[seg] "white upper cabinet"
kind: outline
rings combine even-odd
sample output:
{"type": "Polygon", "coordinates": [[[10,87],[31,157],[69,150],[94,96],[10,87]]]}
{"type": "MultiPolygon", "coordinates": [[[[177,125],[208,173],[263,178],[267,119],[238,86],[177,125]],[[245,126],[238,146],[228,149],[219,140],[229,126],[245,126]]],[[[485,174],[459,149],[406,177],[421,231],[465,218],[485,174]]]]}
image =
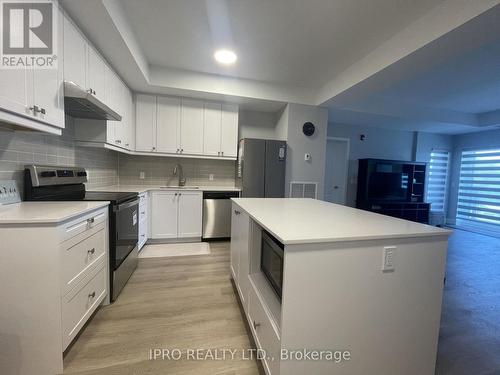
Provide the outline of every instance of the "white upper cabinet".
{"type": "MultiPolygon", "coordinates": [[[[0,109],[5,111],[1,116],[0,122],[5,120],[8,113],[8,121],[12,121],[19,125],[55,133],[64,127],[64,101],[62,84],[63,60],[63,33],[57,33],[56,51],[59,58],[57,66],[50,68],[26,67],[0,71],[0,109]],[[41,126],[34,128],[33,123],[28,120],[33,120],[41,126]]],[[[63,29],[62,15],[57,18],[59,22],[58,29],[63,29]]]]}
{"type": "Polygon", "coordinates": [[[135,150],[139,152],[158,153],[177,155],[235,159],[237,154],[238,126],[238,105],[223,104],[215,102],[184,98],[146,95],[136,95],[136,146],[135,150]]]}
{"type": "Polygon", "coordinates": [[[179,153],[181,148],[180,144],[181,112],[181,102],[180,98],[158,96],[157,98],[156,141],[156,151],[167,153],[179,153]]]}
{"type": "Polygon", "coordinates": [[[221,141],[220,146],[221,156],[226,157],[237,157],[238,137],[238,129],[239,109],[237,105],[231,104],[223,104],[222,107],[221,130],[221,141]]]}
{"type": "Polygon", "coordinates": [[[86,88],[86,72],[87,54],[86,50],[87,46],[84,38],[78,30],[67,17],[64,17],[64,80],[71,81],[83,88],[86,88]]]}
{"type": "Polygon", "coordinates": [[[135,148],[137,151],[152,152],[156,152],[156,116],[157,112],[156,107],[156,96],[146,95],[136,95],[136,133],[135,148]]]}
{"type": "Polygon", "coordinates": [[[204,101],[200,100],[182,98],[181,111],[181,154],[199,155],[203,154],[203,135],[204,113],[204,101]]]}
{"type": "Polygon", "coordinates": [[[101,101],[105,102],[105,64],[103,60],[95,50],[91,46],[87,45],[87,88],[101,101]]]}
{"type": "Polygon", "coordinates": [[[204,136],[203,143],[203,154],[206,155],[220,156],[221,124],[222,115],[221,110],[221,103],[206,102],[204,110],[204,128],[203,132],[204,136]]]}
{"type": "Polygon", "coordinates": [[[31,69],[23,69],[7,70],[1,70],[0,73],[1,77],[0,92],[0,108],[5,110],[23,115],[31,115],[32,112],[29,108],[33,100],[33,89],[29,90],[28,87],[33,87],[33,75],[31,69]]]}

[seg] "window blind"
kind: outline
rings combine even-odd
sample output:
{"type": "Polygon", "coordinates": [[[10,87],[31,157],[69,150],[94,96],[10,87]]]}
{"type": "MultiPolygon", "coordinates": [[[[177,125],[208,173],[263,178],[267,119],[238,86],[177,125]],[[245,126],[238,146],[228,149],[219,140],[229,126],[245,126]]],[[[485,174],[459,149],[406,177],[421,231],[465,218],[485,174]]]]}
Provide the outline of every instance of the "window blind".
{"type": "Polygon", "coordinates": [[[450,155],[449,151],[443,150],[432,150],[430,157],[427,191],[426,197],[426,201],[431,204],[431,211],[438,212],[444,212],[446,199],[447,181],[450,155]]]}
{"type": "Polygon", "coordinates": [[[458,200],[457,213],[457,219],[473,221],[479,224],[483,223],[486,224],[500,225],[500,149],[493,150],[482,150],[462,151],[458,200]]]}

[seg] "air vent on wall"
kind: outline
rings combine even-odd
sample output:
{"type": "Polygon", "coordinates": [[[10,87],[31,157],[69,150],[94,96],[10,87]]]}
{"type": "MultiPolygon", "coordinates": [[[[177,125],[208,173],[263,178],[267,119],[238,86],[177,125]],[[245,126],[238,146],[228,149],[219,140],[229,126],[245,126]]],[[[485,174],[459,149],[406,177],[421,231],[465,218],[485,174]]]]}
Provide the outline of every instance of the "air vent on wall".
{"type": "Polygon", "coordinates": [[[308,198],[317,199],[317,183],[313,182],[300,182],[294,181],[290,183],[290,198],[308,198]]]}

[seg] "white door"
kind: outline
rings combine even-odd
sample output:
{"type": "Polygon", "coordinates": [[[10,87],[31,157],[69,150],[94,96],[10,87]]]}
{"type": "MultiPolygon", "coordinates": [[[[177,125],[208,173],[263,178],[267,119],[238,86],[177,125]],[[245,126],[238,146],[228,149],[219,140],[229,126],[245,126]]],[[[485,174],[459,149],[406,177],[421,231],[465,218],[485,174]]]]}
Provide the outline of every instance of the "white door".
{"type": "Polygon", "coordinates": [[[181,102],[180,98],[157,96],[157,110],[156,145],[158,152],[173,153],[178,153],[180,150],[180,122],[181,102]]]}
{"type": "Polygon", "coordinates": [[[203,154],[203,133],[204,111],[204,101],[182,98],[181,121],[181,135],[180,139],[181,143],[181,154],[203,154]]]}
{"type": "Polygon", "coordinates": [[[179,197],[177,192],[170,191],[166,192],[160,191],[156,191],[152,193],[151,204],[151,234],[153,239],[160,239],[177,238],[178,228],[178,199],[179,197]]]}
{"type": "Polygon", "coordinates": [[[231,104],[223,104],[222,107],[221,134],[221,156],[230,157],[237,157],[238,137],[238,106],[231,104]]]}
{"type": "Polygon", "coordinates": [[[178,238],[195,237],[201,237],[202,233],[202,192],[189,192],[181,191],[179,194],[178,229],[178,238]]]}
{"type": "Polygon", "coordinates": [[[325,177],[324,200],[334,203],[345,204],[346,202],[347,177],[349,153],[349,140],[345,139],[327,139],[325,177]]]}
{"type": "Polygon", "coordinates": [[[220,145],[221,141],[221,104],[217,103],[210,102],[206,102],[204,110],[204,128],[203,132],[204,136],[203,145],[203,154],[208,155],[219,156],[221,151],[220,145]]]}
{"type": "Polygon", "coordinates": [[[100,100],[105,103],[105,63],[99,55],[91,46],[87,46],[87,88],[93,90],[93,94],[100,100]]]}
{"type": "Polygon", "coordinates": [[[151,152],[156,150],[156,96],[146,95],[137,95],[136,100],[136,137],[135,142],[137,151],[151,152]]]}
{"type": "Polygon", "coordinates": [[[78,85],[83,89],[87,89],[86,82],[86,43],[83,37],[69,19],[65,17],[64,22],[64,79],[72,82],[78,85]]]}

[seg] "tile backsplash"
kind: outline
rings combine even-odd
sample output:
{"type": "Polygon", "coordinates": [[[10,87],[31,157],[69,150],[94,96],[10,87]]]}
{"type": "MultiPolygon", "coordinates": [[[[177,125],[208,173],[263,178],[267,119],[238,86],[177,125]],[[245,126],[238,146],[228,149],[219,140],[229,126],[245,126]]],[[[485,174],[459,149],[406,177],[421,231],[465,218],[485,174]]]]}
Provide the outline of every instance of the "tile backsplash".
{"type": "Polygon", "coordinates": [[[42,133],[17,131],[0,128],[0,179],[7,180],[14,179],[23,190],[23,172],[25,164],[59,165],[66,166],[81,166],[86,168],[89,173],[88,187],[99,187],[113,185],[118,183],[118,153],[102,149],[82,147],[75,144],[74,139],[74,126],[72,118],[66,117],[66,128],[61,136],[47,135],[42,133]]]}
{"type": "Polygon", "coordinates": [[[188,185],[230,186],[234,186],[235,162],[226,160],[217,160],[126,155],[103,149],[78,146],[74,141],[74,122],[72,118],[66,117],[66,128],[61,136],[57,136],[34,132],[13,131],[0,127],[0,180],[16,180],[19,186],[23,191],[23,171],[26,164],[73,166],[85,167],[89,174],[88,188],[96,188],[120,184],[125,185],[143,185],[148,184],[175,185],[179,179],[172,174],[174,166],[178,163],[182,165],[188,185]],[[146,179],[139,179],[140,172],[144,172],[146,179]],[[214,179],[210,181],[209,174],[213,174],[214,179]]]}
{"type": "Polygon", "coordinates": [[[173,169],[176,164],[180,164],[182,166],[187,185],[206,186],[234,186],[235,180],[235,161],[202,159],[167,157],[133,156],[121,154],[119,161],[119,180],[121,185],[177,185],[178,181],[178,177],[173,176],[173,169]],[[139,178],[141,171],[146,175],[144,179],[139,178]],[[213,174],[213,180],[208,179],[210,174],[213,174]]]}

